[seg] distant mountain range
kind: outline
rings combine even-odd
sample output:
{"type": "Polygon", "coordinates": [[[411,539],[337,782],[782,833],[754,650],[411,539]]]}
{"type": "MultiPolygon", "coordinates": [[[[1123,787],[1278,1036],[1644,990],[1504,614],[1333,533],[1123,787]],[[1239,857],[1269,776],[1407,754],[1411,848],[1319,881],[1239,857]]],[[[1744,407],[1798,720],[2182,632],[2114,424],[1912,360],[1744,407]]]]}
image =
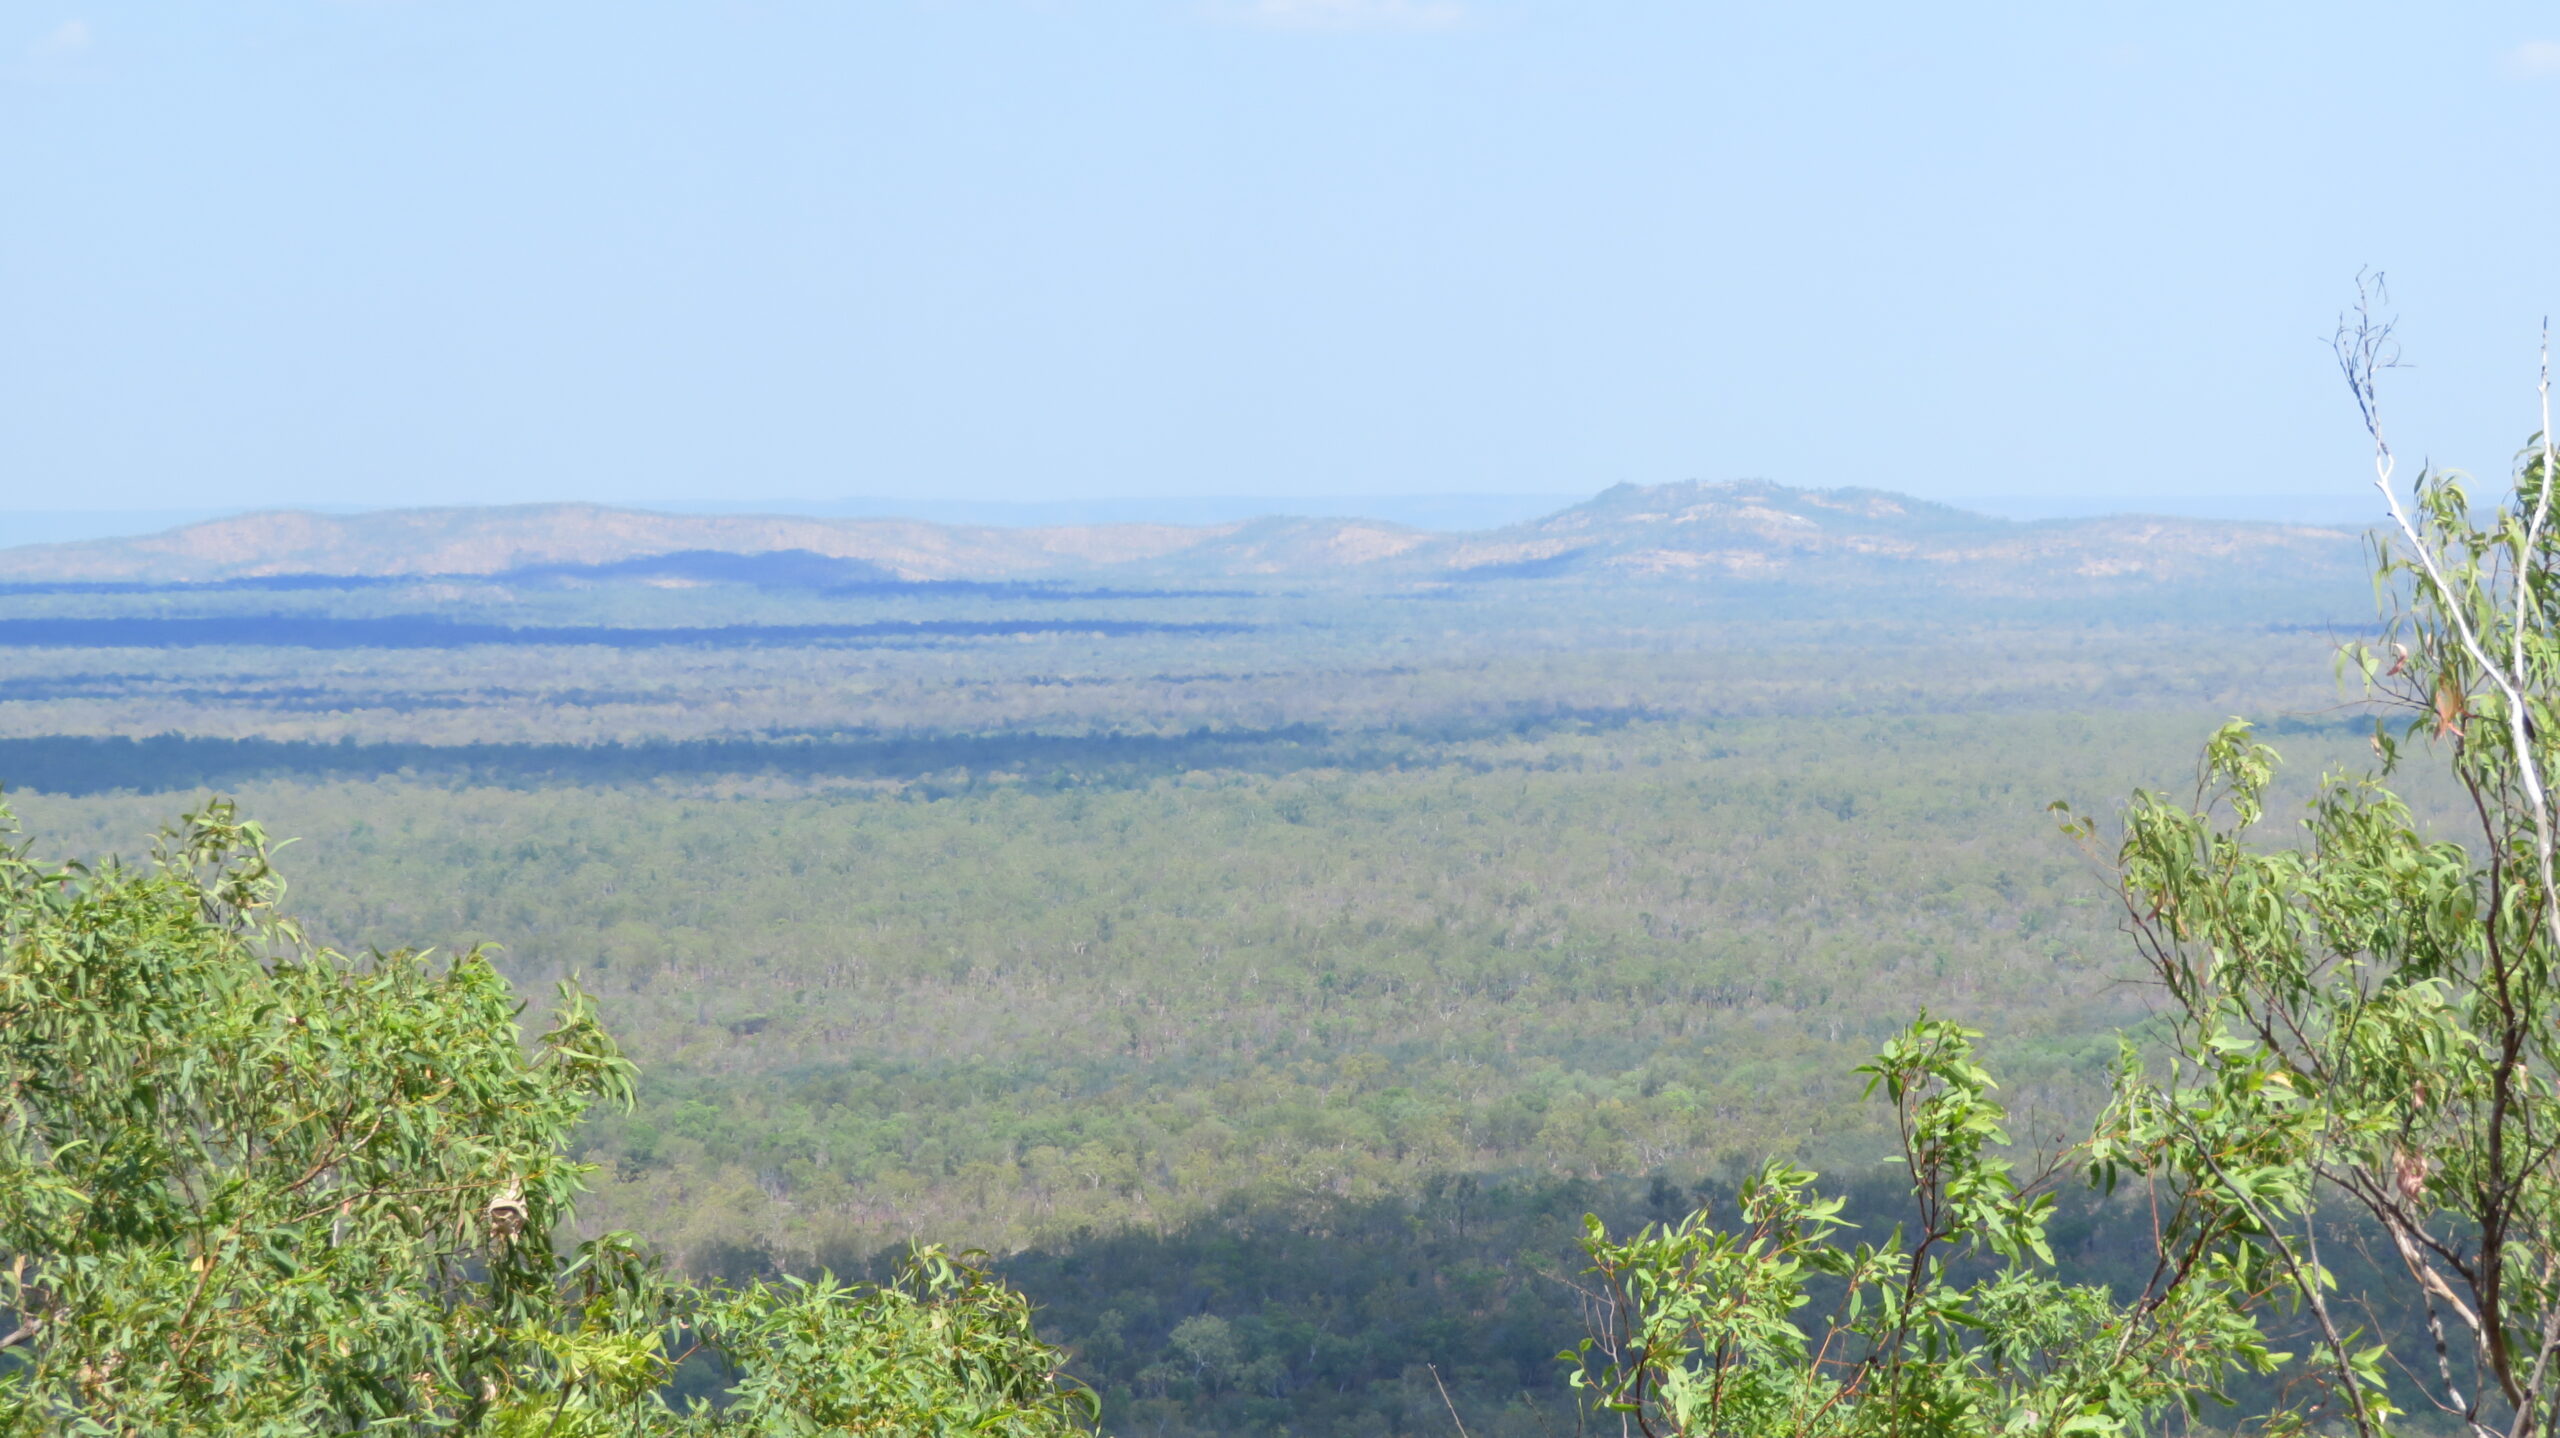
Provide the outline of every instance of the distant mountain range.
{"type": "Polygon", "coordinates": [[[0,549],[0,585],[29,586],[239,584],[315,575],[379,581],[436,576],[627,579],[661,583],[749,582],[819,588],[920,581],[1178,582],[1369,579],[1408,586],[1574,576],[1848,585],[1905,583],[2019,595],[2237,579],[2326,583],[2363,572],[2361,537],[2347,528],[2133,516],[2019,523],[1871,489],[1814,490],[1750,481],[1617,487],[1540,519],[1479,532],[1440,532],[1363,519],[1273,517],[1222,524],[953,525],[894,519],[670,514],[581,504],[416,509],[340,515],[285,510],[226,518],[136,537],[0,549]]]}

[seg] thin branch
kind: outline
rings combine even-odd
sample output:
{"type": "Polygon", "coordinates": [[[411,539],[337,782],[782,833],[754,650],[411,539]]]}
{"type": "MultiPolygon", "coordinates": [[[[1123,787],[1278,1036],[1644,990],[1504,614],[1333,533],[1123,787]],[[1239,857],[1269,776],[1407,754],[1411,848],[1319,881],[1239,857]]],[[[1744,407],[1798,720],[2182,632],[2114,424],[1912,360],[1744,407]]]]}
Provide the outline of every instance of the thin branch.
{"type": "Polygon", "coordinates": [[[1426,1364],[1427,1368],[1430,1372],[1438,1389],[1451,1416],[1460,1438],[1468,1438],[1464,1425],[1437,1371],[1436,1365],[1426,1364]]]}
{"type": "Polygon", "coordinates": [[[2210,1147],[2199,1135],[2195,1137],[2195,1151],[2236,1202],[2265,1235],[2320,1326],[2325,1343],[2331,1351],[2359,1434],[2372,1438],[2376,1431],[2343,1341],[2321,1295],[2318,1278],[2307,1272],[2278,1228],[2228,1174],[2210,1147]]]}
{"type": "MultiPolygon", "coordinates": [[[[2387,322],[2378,327],[2371,320],[2368,289],[2360,276],[2356,326],[2351,333],[2342,322],[2334,347],[2375,447],[2376,486],[2385,500],[2392,520],[2443,602],[2443,610],[2465,653],[2505,698],[2510,738],[2532,819],[2538,874],[2541,882],[2546,934],[2560,934],[2560,885],[2555,885],[2555,856],[2550,809],[2538,763],[2532,750],[2520,667],[2512,676],[2495,662],[2461,606],[2436,556],[2402,506],[2392,483],[2397,464],[2380,417],[2377,371],[2399,364],[2387,322]]],[[[2534,522],[2538,529],[2546,513],[2553,441],[2548,428],[2547,343],[2543,386],[2545,479],[2534,522]]],[[[2524,576],[2517,576],[2520,590],[2526,587],[2524,576]]],[[[2521,645],[2521,624],[2517,626],[2517,644],[2521,645]]]]}

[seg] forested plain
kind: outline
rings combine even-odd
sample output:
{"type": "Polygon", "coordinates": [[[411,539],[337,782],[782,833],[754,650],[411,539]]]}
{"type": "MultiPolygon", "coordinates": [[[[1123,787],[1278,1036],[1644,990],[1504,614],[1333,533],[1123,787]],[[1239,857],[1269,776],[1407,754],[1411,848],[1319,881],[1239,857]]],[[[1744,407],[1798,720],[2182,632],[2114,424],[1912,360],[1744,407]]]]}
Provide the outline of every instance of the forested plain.
{"type": "MultiPolygon", "coordinates": [[[[1014,586],[791,587],[742,575],[713,580],[22,587],[0,601],[0,774],[25,829],[48,851],[115,853],[209,791],[229,794],[279,836],[294,909],[332,944],[498,944],[500,966],[528,993],[576,976],[642,1068],[637,1106],[592,1120],[582,1151],[600,1167],[581,1225],[635,1228],[696,1272],[875,1270],[912,1237],[989,1249],[1126,1433],[1442,1433],[1564,1433],[1576,1425],[1554,1353],[1578,1335],[1579,1217],[1666,1218],[1719,1195],[1772,1153],[1863,1176],[1890,1142],[1851,1069],[1924,1006],[1982,1028],[2025,1133],[2063,1132],[2101,1101],[2116,1035],[2151,1009],[2109,885],[2045,809],[2191,785],[2204,734],[2242,715],[2285,748],[2298,794],[2324,769],[2370,766],[2369,727],[2332,678],[2331,651],[2371,628],[2371,592],[2259,588],[2247,607],[2165,590],[2027,601],[1613,579],[1520,579],[1389,593],[1310,585],[1157,592],[1014,586]]],[[[2103,1267],[2108,1224],[2093,1209],[2068,1230],[2103,1267]]]]}

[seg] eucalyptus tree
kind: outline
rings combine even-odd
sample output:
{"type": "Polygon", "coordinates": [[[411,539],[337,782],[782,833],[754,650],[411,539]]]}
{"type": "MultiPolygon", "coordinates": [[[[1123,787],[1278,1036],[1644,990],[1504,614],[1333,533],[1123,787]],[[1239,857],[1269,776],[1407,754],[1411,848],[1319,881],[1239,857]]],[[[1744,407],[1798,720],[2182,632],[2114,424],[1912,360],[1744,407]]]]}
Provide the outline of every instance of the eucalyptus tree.
{"type": "Polygon", "coordinates": [[[565,986],[546,1029],[528,1046],[511,986],[477,951],[446,964],[412,951],[349,958],[313,944],[277,906],[283,890],[259,828],[220,802],[186,818],[141,866],[41,865],[21,845],[0,850],[0,1433],[458,1431],[518,1434],[851,1432],[1049,1434],[1080,1429],[1091,1406],[1031,1329],[1027,1304],[963,1260],[928,1248],[886,1286],[798,1280],[705,1290],[669,1279],[626,1233],[559,1245],[585,1170],[566,1146],[590,1103],[627,1101],[634,1073],[584,995],[565,986]],[[674,1404],[669,1379],[690,1360],[730,1387],[720,1404],[674,1404]]]}
{"type": "Polygon", "coordinates": [[[1974,1031],[1923,1016],[1860,1070],[1894,1107],[1914,1217],[1878,1241],[1853,1239],[1841,1198],[1821,1196],[1813,1173],[1773,1161],[1739,1188],[1737,1224],[1721,1227],[1705,1211],[1614,1240],[1596,1218],[1588,1221],[1590,1338],[1563,1354],[1572,1384],[1652,1438],[1905,1438],[1909,1435],[2102,1434],[2134,1429],[2165,1410],[2197,1411],[2231,1373],[2274,1373],[2287,1356],[2272,1349],[2255,1313],[2287,1282],[2250,1242],[2248,1213],[2230,1202],[2196,1204],[2162,1229],[2161,1263],[2132,1295],[2058,1278],[2049,1234],[2058,1164],[2021,1176],[2001,1151],[2010,1141],[1991,1075],[1977,1060],[1974,1031]]]}
{"type": "Polygon", "coordinates": [[[2124,1045],[2111,1106],[2084,1141],[2026,1180],[1998,1155],[2000,1113],[1960,1031],[1924,1019],[1867,1069],[1900,1113],[1916,1223],[1879,1243],[1846,1244],[1837,1203],[1816,1196],[1811,1175],[1775,1164],[1744,1190],[1738,1228],[1694,1218],[1618,1240],[1592,1227],[1594,1338],[1566,1356],[1603,1402],[1652,1435],[2109,1433],[2204,1409],[2229,1372],[2291,1372],[2272,1408],[2247,1420],[2264,1431],[2388,1432],[2421,1413],[2430,1429],[2519,1437],[2560,1432],[2560,819],[2560,548],[2546,362],[2541,431],[2520,455],[2502,500],[2483,506],[2462,473],[2429,468],[2401,486],[2376,384],[2395,359],[2388,328],[2362,302],[2338,334],[2338,355],[2367,425],[2390,524],[2375,536],[2377,585],[2391,612],[2381,638],[2343,650],[2347,671],[2376,705],[2373,772],[2326,774],[2294,824],[2269,820],[2279,756],[2238,719],[2211,736],[2188,794],[2139,791],[2113,821],[2061,808],[2066,832],[2102,852],[2161,1003],[2148,1043],[2124,1045]],[[2135,1183],[2157,1251],[2149,1281],[2105,1291],[2058,1282],[2042,1239],[2047,1185],[2077,1173],[2104,1187],[2135,1183]],[[2434,833],[2388,785],[2423,764],[2460,795],[2461,832],[2434,833]],[[2369,1261],[2358,1295],[2339,1290],[2340,1246],[2369,1261]],[[2264,1325],[2281,1311],[2298,1352],[2279,1355],[2264,1325]],[[1803,1321],[1816,1293],[1837,1297],[1827,1322],[1803,1321]]]}
{"type": "MultiPolygon", "coordinates": [[[[2503,500],[2482,506],[2462,473],[2429,468],[2401,495],[2376,383],[2396,357],[2388,330],[2362,305],[2339,335],[2339,355],[2374,442],[2375,475],[2392,521],[2377,539],[2379,580],[2401,600],[2384,636],[2346,656],[2383,711],[2374,728],[2378,775],[2325,777],[2297,832],[2274,844],[2258,837],[2277,756],[2235,723],[2214,739],[2191,803],[2140,794],[2126,816],[2116,861],[2128,924],[2167,1000],[2172,1054],[2147,1083],[2127,1082],[2117,1105],[2126,1154],[2262,1208],[2258,1242],[2292,1273],[2333,1376],[2358,1357],[2347,1314],[2333,1312],[2320,1244],[2340,1212],[2380,1242],[2389,1298],[2424,1330],[2417,1361],[2399,1364],[2397,1389],[2472,1434],[2548,1434],[2560,1429],[2560,910],[2552,781],[2560,750],[2560,563],[2552,525],[2560,463],[2551,434],[2546,360],[2541,432],[2521,454],[2503,500]],[[2460,797],[2460,831],[2431,834],[2384,782],[2417,762],[2441,768],[2460,797]],[[2198,1124],[2241,1121],[2259,1132],[2263,1164],[2198,1139],[2198,1124]]],[[[2343,1421],[2379,1433],[2393,1413],[2374,1364],[2332,1384],[2343,1421]]]]}

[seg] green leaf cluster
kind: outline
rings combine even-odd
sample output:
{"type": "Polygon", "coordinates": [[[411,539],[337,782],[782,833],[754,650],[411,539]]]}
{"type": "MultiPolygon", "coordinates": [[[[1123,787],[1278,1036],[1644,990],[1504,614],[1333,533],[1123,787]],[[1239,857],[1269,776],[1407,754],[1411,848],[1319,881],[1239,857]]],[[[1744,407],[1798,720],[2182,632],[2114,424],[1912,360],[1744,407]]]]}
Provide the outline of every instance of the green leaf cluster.
{"type": "Polygon", "coordinates": [[[2379,580],[2404,601],[2382,643],[2349,647],[2342,659],[2380,709],[2371,737],[2385,777],[2420,756],[2440,761],[2463,795],[2467,833],[2432,835],[2376,777],[2328,776],[2293,834],[2272,844],[2259,836],[2277,758],[2236,720],[2208,744],[2191,800],[2139,793],[2126,813],[2115,862],[2129,926],[2169,1000],[2170,1052],[2147,1078],[2127,1064],[2098,1157],[2174,1173],[2188,1190],[2243,1208],[2314,1318],[2333,1387],[2359,1432],[2382,1431],[2402,1390],[2468,1431],[2547,1432],[2560,1417],[2560,1004],[2560,888],[2554,881],[2555,816],[2550,778],[2560,760],[2560,552],[2551,518],[2554,452],[2540,436],[2521,455],[2510,494],[2484,514],[2459,473],[2426,471],[2380,547],[2379,580]],[[2400,1363],[2333,1309],[2319,1216],[2339,1208],[2382,1238],[2404,1309],[2423,1325],[2428,1353],[2400,1363]]]}
{"type": "Polygon", "coordinates": [[[2061,1282],[2048,1236],[2056,1168],[2023,1181],[1997,1150],[2009,1143],[1991,1075],[1975,1060],[1974,1032],[1924,1015],[1861,1070],[1894,1107],[1916,1217],[1879,1241],[1852,1241],[1840,1198],[1821,1196],[1811,1171],[1772,1162],[1741,1188],[1738,1225],[1720,1229],[1702,1212],[1616,1240],[1593,1218],[1587,1240],[1593,1336],[1563,1355],[1572,1381],[1651,1435],[2070,1435],[2136,1432],[2165,1411],[2196,1412],[2229,1373],[2273,1373],[2287,1356],[2271,1349],[2254,1313],[2277,1280],[2249,1247],[2221,1244],[2228,1231],[2208,1225],[2172,1238],[2174,1260],[2128,1300],[2098,1285],[2061,1282]]]}
{"type": "Polygon", "coordinates": [[[0,1433],[483,1431],[502,1434],[895,1432],[1034,1435],[1076,1431],[1092,1415],[1089,1394],[1058,1377],[1063,1355],[1034,1335],[1027,1304],[965,1259],[927,1247],[887,1285],[810,1281],[704,1288],[669,1280],[627,1233],[559,1246],[587,1172],[565,1145],[590,1103],[629,1101],[633,1072],[583,994],[564,985],[547,1029],[528,1047],[513,990],[478,951],[444,964],[410,951],[350,958],[314,945],[277,909],[282,892],[263,832],[218,802],[167,833],[147,865],[45,866],[17,846],[0,852],[0,1433]],[[720,1403],[676,1404],[668,1380],[688,1359],[711,1364],[734,1380],[720,1403]]]}

